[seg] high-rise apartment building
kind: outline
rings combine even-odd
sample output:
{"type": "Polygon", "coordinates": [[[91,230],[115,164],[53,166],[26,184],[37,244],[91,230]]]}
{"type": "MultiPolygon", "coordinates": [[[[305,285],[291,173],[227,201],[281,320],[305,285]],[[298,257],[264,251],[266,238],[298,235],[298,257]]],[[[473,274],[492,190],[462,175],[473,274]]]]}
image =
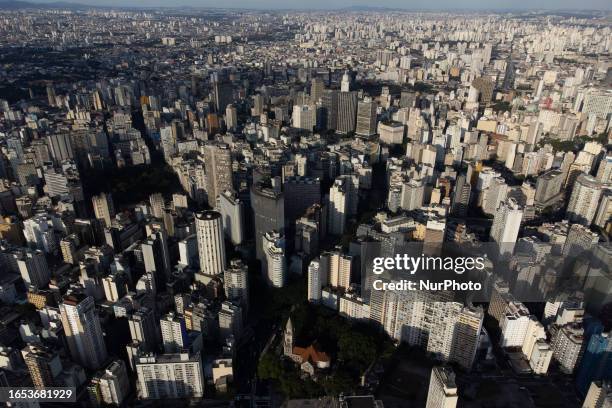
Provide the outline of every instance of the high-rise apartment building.
{"type": "Polygon", "coordinates": [[[496,243],[500,254],[505,255],[513,253],[517,239],[523,215],[523,211],[512,197],[501,203],[494,217],[493,223],[491,228],[490,235],[491,240],[496,243]]]}
{"type": "Polygon", "coordinates": [[[586,174],[581,174],[576,180],[568,204],[567,213],[567,217],[570,222],[579,223],[583,225],[588,226],[592,223],[596,214],[602,191],[602,185],[598,180],[591,176],[586,174]]]}
{"type": "Polygon", "coordinates": [[[266,265],[265,276],[267,281],[270,286],[278,288],[284,287],[287,279],[287,262],[285,252],[285,241],[283,235],[276,231],[269,231],[262,237],[266,260],[266,265]]]}
{"type": "Polygon", "coordinates": [[[426,408],[455,408],[458,400],[457,387],[455,380],[455,375],[451,368],[436,366],[432,368],[427,397],[426,408]]]}
{"type": "Polygon", "coordinates": [[[95,309],[94,299],[90,296],[76,295],[71,295],[65,296],[59,307],[63,326],[70,353],[73,359],[84,367],[92,369],[97,369],[101,367],[107,358],[107,351],[100,322],[95,309]]]}
{"type": "Polygon", "coordinates": [[[204,378],[201,357],[199,352],[194,354],[183,353],[175,354],[165,354],[157,356],[151,354],[137,357],[135,362],[139,393],[140,399],[156,399],[199,398],[204,395],[204,378]]]}

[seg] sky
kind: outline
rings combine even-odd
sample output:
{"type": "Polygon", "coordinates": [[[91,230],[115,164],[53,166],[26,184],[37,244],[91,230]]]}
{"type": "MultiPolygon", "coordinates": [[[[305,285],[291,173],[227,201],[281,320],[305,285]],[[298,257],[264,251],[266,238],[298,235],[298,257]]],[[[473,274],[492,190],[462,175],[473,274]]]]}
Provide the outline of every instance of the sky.
{"type": "MultiPolygon", "coordinates": [[[[561,9],[582,10],[612,10],[612,0],[606,0],[471,0],[386,0],[382,1],[366,0],[64,0],[70,2],[90,5],[107,6],[155,7],[160,6],[169,7],[188,6],[231,8],[272,9],[335,9],[353,6],[371,6],[419,10],[428,9],[484,9],[488,10],[546,9],[557,10],[561,9]]],[[[61,1],[63,0],[29,0],[40,3],[61,1]]]]}

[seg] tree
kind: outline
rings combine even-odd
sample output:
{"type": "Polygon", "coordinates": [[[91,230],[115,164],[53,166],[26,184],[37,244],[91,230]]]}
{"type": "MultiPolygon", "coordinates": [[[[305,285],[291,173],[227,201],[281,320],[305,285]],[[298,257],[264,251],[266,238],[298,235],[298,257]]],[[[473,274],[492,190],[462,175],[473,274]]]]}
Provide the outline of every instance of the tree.
{"type": "Polygon", "coordinates": [[[262,356],[259,362],[258,366],[257,371],[259,378],[264,379],[270,379],[275,380],[283,377],[283,369],[279,358],[268,353],[267,353],[262,356]]]}

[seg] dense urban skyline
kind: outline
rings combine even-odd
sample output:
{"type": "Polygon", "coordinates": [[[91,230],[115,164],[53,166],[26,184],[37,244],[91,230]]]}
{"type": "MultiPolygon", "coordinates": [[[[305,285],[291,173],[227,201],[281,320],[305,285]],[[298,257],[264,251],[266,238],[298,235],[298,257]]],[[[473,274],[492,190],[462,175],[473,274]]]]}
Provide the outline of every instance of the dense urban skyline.
{"type": "Polygon", "coordinates": [[[301,1],[293,0],[265,0],[261,1],[237,0],[227,0],[222,3],[206,0],[183,0],[171,4],[166,1],[158,0],[131,0],[127,1],[119,0],[87,0],[62,2],[53,0],[35,0],[30,3],[71,3],[95,6],[130,7],[164,7],[175,8],[179,7],[218,8],[266,9],[289,10],[293,9],[306,10],[331,10],[344,8],[359,7],[366,9],[399,9],[408,11],[429,10],[514,10],[518,11],[527,10],[610,10],[612,7],[607,0],[590,0],[578,3],[574,0],[543,0],[512,2],[505,0],[493,0],[489,1],[477,0],[464,0],[459,4],[455,1],[448,0],[418,1],[407,2],[402,0],[393,0],[387,1],[383,4],[374,4],[370,1],[340,0],[312,0],[305,4],[301,1]]]}
{"type": "MultiPolygon", "coordinates": [[[[15,4],[0,9],[0,402],[35,407],[49,399],[91,407],[194,406],[300,408],[609,408],[612,403],[612,13],[584,10],[602,3],[593,0],[570,12],[417,11],[358,7],[336,10],[280,10],[276,7],[343,7],[366,2],[269,2],[256,5],[278,11],[192,7],[153,8],[15,4]]],[[[447,1],[402,6],[446,7],[447,1]]],[[[534,1],[529,7],[554,6],[550,1],[534,1]]],[[[230,1],[218,5],[233,7],[254,3],[230,1]]],[[[484,6],[484,2],[461,2],[462,7],[484,6]]]]}

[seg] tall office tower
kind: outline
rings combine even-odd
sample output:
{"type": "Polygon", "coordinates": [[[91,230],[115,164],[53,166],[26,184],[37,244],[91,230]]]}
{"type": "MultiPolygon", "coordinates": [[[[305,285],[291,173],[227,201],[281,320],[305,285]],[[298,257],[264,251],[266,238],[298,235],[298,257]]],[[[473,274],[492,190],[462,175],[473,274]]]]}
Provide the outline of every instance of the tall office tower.
{"type": "Polygon", "coordinates": [[[294,223],[298,218],[305,213],[307,209],[313,205],[321,203],[321,187],[319,178],[293,176],[286,179],[284,185],[285,208],[284,213],[288,223],[294,223]]]}
{"type": "Polygon", "coordinates": [[[31,285],[40,288],[46,287],[50,280],[51,275],[48,266],[45,255],[42,251],[26,249],[25,250],[14,253],[14,258],[16,262],[19,272],[23,280],[27,285],[31,285]]]}
{"type": "Polygon", "coordinates": [[[314,77],[311,82],[310,95],[310,100],[311,104],[317,104],[322,97],[325,90],[325,84],[322,78],[314,77]]]}
{"type": "Polygon", "coordinates": [[[341,92],[350,92],[351,84],[351,79],[350,75],[348,71],[345,71],[345,72],[342,77],[341,82],[341,92]]]}
{"type": "Polygon", "coordinates": [[[466,180],[466,176],[463,174],[457,177],[453,198],[451,212],[458,216],[466,216],[470,200],[471,188],[471,184],[466,180]]]}
{"type": "Polygon", "coordinates": [[[225,120],[227,129],[232,130],[236,129],[237,125],[238,125],[237,112],[236,108],[231,104],[230,104],[226,106],[225,115],[225,120]]]}
{"type": "Polygon", "coordinates": [[[294,128],[307,130],[312,132],[317,122],[316,119],[316,110],[314,106],[310,105],[294,105],[293,108],[292,119],[292,123],[294,128]]]}
{"type": "Polygon", "coordinates": [[[232,336],[238,338],[242,329],[242,310],[240,305],[232,303],[231,301],[223,301],[218,315],[219,323],[219,332],[221,339],[225,340],[232,336]]]}
{"type": "Polygon", "coordinates": [[[609,408],[612,404],[612,382],[608,381],[596,381],[591,383],[588,389],[582,408],[609,408]]]}
{"type": "Polygon", "coordinates": [[[152,214],[154,218],[162,219],[164,214],[165,207],[164,196],[160,193],[154,193],[149,196],[149,200],[152,214]]]}
{"type": "Polygon", "coordinates": [[[552,204],[562,197],[561,194],[563,187],[565,176],[563,172],[557,169],[553,169],[537,177],[536,185],[535,202],[537,207],[542,208],[542,209],[552,204]]]}
{"type": "Polygon", "coordinates": [[[100,368],[107,358],[107,352],[99,319],[96,313],[95,308],[94,300],[91,296],[75,295],[69,295],[64,297],[63,301],[59,307],[61,315],[61,319],[70,353],[74,361],[87,368],[92,369],[96,369],[100,368]]]}
{"type": "Polygon", "coordinates": [[[494,217],[493,223],[491,228],[490,235],[491,240],[496,243],[500,254],[505,255],[513,253],[522,220],[523,212],[517,203],[513,198],[509,198],[506,202],[501,203],[494,217]]]}
{"type": "Polygon", "coordinates": [[[204,396],[204,377],[200,352],[191,355],[187,353],[173,354],[165,354],[158,356],[151,354],[145,356],[137,357],[135,363],[138,380],[139,398],[144,399],[200,398],[204,396]]]}
{"type": "Polygon", "coordinates": [[[369,97],[367,97],[363,100],[358,102],[357,116],[356,127],[356,134],[362,136],[371,136],[376,134],[376,121],[377,115],[376,113],[377,109],[376,102],[369,97]]]}
{"type": "Polygon", "coordinates": [[[337,128],[335,129],[340,133],[347,134],[355,131],[357,111],[357,104],[358,100],[356,92],[339,92],[338,97],[337,128]]]}
{"type": "Polygon", "coordinates": [[[320,267],[320,261],[317,259],[313,259],[310,263],[308,267],[308,288],[307,297],[309,302],[314,303],[319,303],[321,298],[322,292],[322,288],[324,285],[323,272],[320,267]]]}
{"type": "Polygon", "coordinates": [[[241,305],[244,310],[248,310],[249,304],[248,270],[248,267],[239,259],[234,259],[230,261],[228,268],[225,269],[224,274],[224,286],[226,298],[241,305]]]}
{"type": "Polygon", "coordinates": [[[233,190],[232,167],[232,162],[231,151],[228,145],[223,143],[205,145],[204,154],[205,167],[207,178],[207,189],[209,204],[213,208],[216,204],[217,197],[225,190],[233,190]]]}
{"type": "Polygon", "coordinates": [[[162,341],[165,353],[173,353],[189,347],[189,338],[188,336],[184,318],[176,315],[171,312],[160,319],[160,324],[162,337],[162,341]]]}
{"type": "Polygon", "coordinates": [[[266,272],[267,268],[265,264],[266,260],[265,250],[263,246],[263,237],[266,232],[274,230],[284,232],[285,225],[284,206],[284,196],[279,190],[256,183],[251,190],[251,205],[253,212],[255,231],[256,256],[258,260],[262,262],[262,271],[266,272]]]}
{"type": "Polygon", "coordinates": [[[62,365],[59,355],[55,353],[50,349],[40,344],[28,344],[22,351],[22,355],[33,383],[34,387],[39,388],[58,386],[62,384],[57,384],[55,378],[62,372],[62,365]]]}
{"type": "Polygon", "coordinates": [[[66,160],[70,160],[74,159],[74,152],[70,135],[71,134],[63,132],[65,133],[60,133],[49,135],[46,140],[52,157],[53,157],[55,164],[59,165],[66,160]]]}
{"type": "Polygon", "coordinates": [[[602,192],[602,185],[598,180],[591,176],[586,174],[582,174],[576,179],[571,196],[569,200],[567,211],[567,218],[570,222],[579,223],[583,225],[588,226],[592,223],[596,214],[602,192]]]}
{"type": "Polygon", "coordinates": [[[221,214],[215,211],[205,211],[196,214],[196,231],[197,233],[200,263],[200,272],[206,275],[212,276],[222,274],[225,267],[225,247],[221,214]]]}
{"type": "Polygon", "coordinates": [[[560,327],[553,326],[551,333],[551,346],[553,349],[553,357],[559,364],[561,371],[566,374],[573,373],[583,353],[585,340],[584,335],[584,330],[581,322],[573,322],[560,327]]]}
{"type": "Polygon", "coordinates": [[[456,408],[458,397],[457,390],[457,386],[455,382],[455,375],[451,368],[435,366],[432,369],[428,391],[428,395],[426,404],[426,408],[456,408]]]}
{"type": "Polygon", "coordinates": [[[213,85],[215,108],[217,113],[221,113],[225,112],[227,105],[231,104],[234,100],[232,83],[222,75],[218,75],[217,73],[213,75],[213,85]]]}
{"type": "Polygon", "coordinates": [[[338,106],[338,98],[339,92],[336,90],[325,90],[322,97],[321,102],[324,114],[324,123],[327,130],[337,130],[338,106]]]}
{"type": "Polygon", "coordinates": [[[455,323],[450,355],[450,360],[454,361],[466,370],[470,370],[476,357],[476,353],[479,345],[480,335],[484,319],[484,312],[482,307],[467,306],[462,308],[455,323]]]}
{"type": "Polygon", "coordinates": [[[581,365],[577,375],[576,382],[577,388],[582,394],[586,394],[592,381],[611,380],[610,376],[612,372],[612,331],[592,334],[581,360],[581,365]]]}
{"type": "Polygon", "coordinates": [[[425,191],[425,186],[422,180],[410,179],[402,184],[401,199],[400,205],[402,209],[406,211],[410,211],[421,208],[423,204],[425,191]]]}
{"type": "Polygon", "coordinates": [[[256,94],[252,96],[253,100],[253,106],[251,110],[251,115],[257,117],[261,115],[264,112],[265,108],[265,103],[264,96],[261,94],[256,94]]]}
{"type": "Polygon", "coordinates": [[[145,266],[145,271],[153,274],[158,284],[164,283],[171,273],[171,264],[168,243],[168,235],[162,222],[154,221],[146,224],[146,232],[147,238],[141,245],[141,249],[145,266]]]}
{"type": "Polygon", "coordinates": [[[98,374],[95,378],[102,402],[109,405],[121,406],[122,403],[128,395],[130,390],[129,378],[125,364],[123,360],[117,359],[109,364],[102,372],[98,374]]]}
{"type": "Polygon", "coordinates": [[[153,309],[142,306],[128,318],[128,322],[132,341],[138,341],[142,346],[144,351],[154,351],[156,350],[159,338],[159,332],[153,309]]]}
{"type": "Polygon", "coordinates": [[[284,287],[286,282],[287,268],[287,264],[284,245],[284,238],[278,231],[270,231],[265,233],[262,238],[262,242],[266,258],[266,264],[265,275],[268,285],[278,288],[284,287]]]}
{"type": "Polygon", "coordinates": [[[236,192],[229,190],[225,190],[218,196],[217,203],[217,208],[222,218],[223,228],[225,237],[229,239],[235,245],[241,244],[244,238],[244,204],[236,192]]]}
{"type": "Polygon", "coordinates": [[[109,228],[112,224],[112,220],[115,215],[115,211],[111,194],[103,192],[99,195],[92,197],[92,202],[96,219],[100,219],[104,220],[105,226],[109,228]]]}

